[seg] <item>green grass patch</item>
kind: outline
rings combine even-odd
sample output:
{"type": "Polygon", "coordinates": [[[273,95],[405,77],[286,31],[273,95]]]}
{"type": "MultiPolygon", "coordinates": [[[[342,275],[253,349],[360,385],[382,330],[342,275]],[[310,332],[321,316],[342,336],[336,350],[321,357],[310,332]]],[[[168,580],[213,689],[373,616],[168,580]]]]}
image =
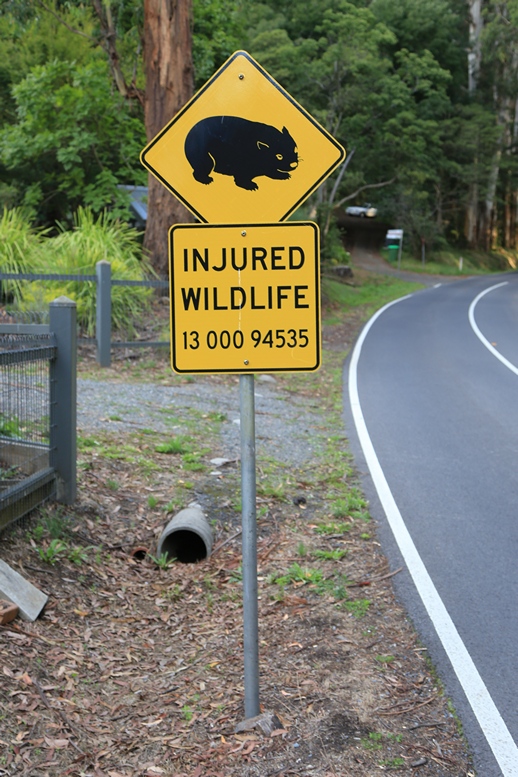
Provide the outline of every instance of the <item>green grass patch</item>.
{"type": "Polygon", "coordinates": [[[290,585],[297,587],[306,586],[314,593],[320,596],[330,596],[337,602],[342,601],[348,598],[347,590],[347,586],[350,582],[346,575],[339,574],[326,577],[321,569],[302,568],[296,561],[284,574],[272,574],[269,579],[269,583],[277,585],[283,590],[290,585]]]}
{"type": "Polygon", "coordinates": [[[155,446],[155,451],[159,453],[168,454],[186,454],[190,451],[189,438],[178,436],[164,443],[155,446]]]}
{"type": "MultiPolygon", "coordinates": [[[[398,266],[402,270],[425,275],[465,276],[492,273],[512,270],[516,268],[517,260],[516,253],[503,250],[488,252],[479,250],[448,248],[438,250],[426,251],[424,264],[421,257],[417,257],[403,249],[400,265],[396,260],[389,262],[394,266],[398,266]]],[[[383,248],[381,252],[385,259],[389,260],[389,251],[383,248]]]]}
{"type": "Polygon", "coordinates": [[[317,549],[312,552],[312,555],[316,558],[327,560],[339,560],[343,558],[347,554],[347,550],[342,550],[338,549],[332,550],[323,550],[317,549]]]}
{"type": "Polygon", "coordinates": [[[336,523],[319,523],[315,528],[315,533],[325,536],[334,535],[341,535],[348,532],[351,528],[351,524],[343,522],[341,523],[336,523]]]}
{"type": "Polygon", "coordinates": [[[325,277],[322,280],[322,290],[324,309],[324,319],[323,323],[328,324],[338,323],[341,318],[340,313],[350,309],[364,307],[366,318],[387,303],[423,288],[421,284],[408,282],[387,276],[373,275],[370,279],[357,286],[350,286],[325,277]]]}
{"type": "Polygon", "coordinates": [[[365,599],[358,599],[344,602],[343,607],[345,609],[352,615],[357,618],[361,618],[366,615],[371,604],[371,600],[365,599]]]}

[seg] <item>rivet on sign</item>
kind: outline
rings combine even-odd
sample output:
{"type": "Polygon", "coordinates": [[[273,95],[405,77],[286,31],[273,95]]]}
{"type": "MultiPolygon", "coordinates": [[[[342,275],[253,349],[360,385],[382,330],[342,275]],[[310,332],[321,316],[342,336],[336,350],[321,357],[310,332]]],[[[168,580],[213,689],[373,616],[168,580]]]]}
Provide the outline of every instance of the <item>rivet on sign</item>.
{"type": "Polygon", "coordinates": [[[244,365],[248,365],[249,364],[249,360],[244,360],[244,365]]]}
{"type": "Polygon", "coordinates": [[[244,76],[245,78],[244,74],[240,73],[242,74],[239,74],[239,78],[240,80],[244,80],[244,76]]]}
{"type": "Polygon", "coordinates": [[[247,232],[246,234],[246,230],[243,230],[241,233],[242,236],[246,236],[247,232]]]}

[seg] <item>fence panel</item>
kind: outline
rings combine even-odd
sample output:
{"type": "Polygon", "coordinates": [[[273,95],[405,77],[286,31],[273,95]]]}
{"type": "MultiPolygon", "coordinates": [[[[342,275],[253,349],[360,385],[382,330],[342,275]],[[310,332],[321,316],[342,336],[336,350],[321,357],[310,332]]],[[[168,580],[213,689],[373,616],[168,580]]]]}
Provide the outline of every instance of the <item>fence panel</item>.
{"type": "Polygon", "coordinates": [[[60,501],[67,503],[74,501],[76,494],[76,304],[65,298],[61,298],[50,304],[50,326],[13,324],[0,326],[0,531],[23,516],[47,498],[54,496],[60,501]]]}
{"type": "Polygon", "coordinates": [[[140,280],[124,280],[111,278],[111,264],[104,260],[97,263],[96,268],[96,275],[90,275],[15,273],[0,273],[0,286],[2,280],[55,281],[95,282],[97,286],[96,297],[96,334],[94,339],[86,338],[81,338],[77,341],[83,344],[95,344],[97,361],[103,368],[111,365],[111,348],[133,347],[169,347],[169,341],[113,341],[111,334],[111,290],[113,286],[136,286],[160,289],[166,289],[170,287],[168,281],[156,279],[140,280]]]}

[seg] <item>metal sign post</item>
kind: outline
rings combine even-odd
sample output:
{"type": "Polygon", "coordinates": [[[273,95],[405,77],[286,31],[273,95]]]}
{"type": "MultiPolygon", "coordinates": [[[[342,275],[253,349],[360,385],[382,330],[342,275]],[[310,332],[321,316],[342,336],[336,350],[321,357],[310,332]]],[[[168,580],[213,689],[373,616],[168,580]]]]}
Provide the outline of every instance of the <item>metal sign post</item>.
{"type": "Polygon", "coordinates": [[[247,53],[238,50],[142,151],[141,163],[204,224],[175,225],[170,229],[171,339],[172,369],[179,373],[240,373],[241,457],[245,714],[248,719],[259,714],[259,684],[254,372],[317,370],[320,364],[319,228],[313,223],[284,222],[345,159],[345,149],[247,53]]]}
{"type": "Polygon", "coordinates": [[[257,560],[256,494],[255,441],[255,416],[254,375],[240,375],[240,421],[241,445],[242,545],[243,597],[244,654],[245,718],[251,718],[259,714],[259,667],[258,644],[258,605],[257,560]]]}

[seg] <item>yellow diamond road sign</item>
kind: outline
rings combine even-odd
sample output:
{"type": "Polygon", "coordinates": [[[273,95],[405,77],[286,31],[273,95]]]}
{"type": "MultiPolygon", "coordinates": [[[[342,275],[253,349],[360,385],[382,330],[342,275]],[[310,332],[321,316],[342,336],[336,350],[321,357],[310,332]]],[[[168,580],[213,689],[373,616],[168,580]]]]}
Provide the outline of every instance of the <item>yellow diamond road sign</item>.
{"type": "Polygon", "coordinates": [[[218,225],[179,224],[170,228],[171,341],[172,369],[180,373],[251,373],[261,371],[312,371],[320,367],[319,252],[317,225],[309,222],[289,222],[280,224],[218,225]]]}
{"type": "Polygon", "coordinates": [[[141,154],[141,162],[204,223],[249,223],[284,221],[344,159],[345,151],[266,71],[245,52],[240,51],[232,55],[207,83],[148,145],[141,154]]]}

